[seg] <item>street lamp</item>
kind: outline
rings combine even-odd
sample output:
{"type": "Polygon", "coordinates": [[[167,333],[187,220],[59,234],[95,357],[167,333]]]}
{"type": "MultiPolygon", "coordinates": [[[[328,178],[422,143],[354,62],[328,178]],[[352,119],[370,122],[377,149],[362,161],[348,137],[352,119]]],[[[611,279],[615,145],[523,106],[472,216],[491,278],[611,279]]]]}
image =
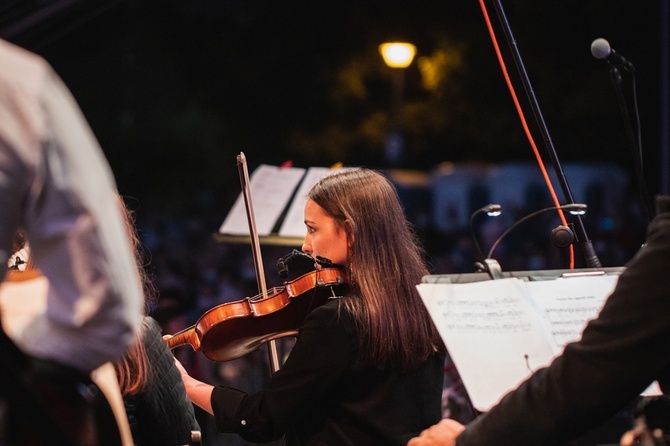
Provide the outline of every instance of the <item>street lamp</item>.
{"type": "Polygon", "coordinates": [[[412,43],[398,42],[391,42],[387,43],[384,43],[379,46],[379,50],[386,64],[392,68],[407,68],[411,63],[416,53],[416,48],[412,43]]]}
{"type": "Polygon", "coordinates": [[[400,129],[400,116],[403,98],[404,82],[404,69],[408,67],[412,62],[416,53],[416,48],[413,44],[404,42],[388,42],[380,45],[379,50],[386,65],[393,69],[393,85],[392,110],[390,130],[386,136],[385,147],[385,156],[388,163],[397,165],[401,163],[404,155],[404,141],[400,129]]]}

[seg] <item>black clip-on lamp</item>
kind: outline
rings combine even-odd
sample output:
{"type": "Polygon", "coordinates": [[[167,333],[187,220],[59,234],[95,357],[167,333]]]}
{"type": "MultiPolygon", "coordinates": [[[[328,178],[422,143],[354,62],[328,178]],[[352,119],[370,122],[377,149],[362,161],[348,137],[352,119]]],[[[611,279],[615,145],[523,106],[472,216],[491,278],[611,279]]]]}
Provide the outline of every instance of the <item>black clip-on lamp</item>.
{"type": "MultiPolygon", "coordinates": [[[[488,272],[493,279],[502,278],[502,271],[500,265],[493,257],[494,252],[504,238],[514,229],[522,223],[540,214],[548,211],[561,209],[568,211],[571,215],[578,216],[585,215],[587,208],[587,204],[571,203],[563,205],[544,208],[527,215],[515,222],[504,231],[496,240],[490,249],[486,257],[484,257],[474,232],[473,225],[474,217],[479,214],[485,212],[490,216],[496,216],[501,214],[501,206],[490,204],[479,209],[471,214],[470,223],[470,228],[477,250],[482,262],[476,262],[475,266],[478,272],[488,272]]],[[[576,242],[573,230],[566,226],[561,225],[552,230],[551,239],[554,245],[560,248],[564,248],[576,242]]]]}
{"type": "Polygon", "coordinates": [[[489,204],[478,209],[471,214],[469,222],[470,230],[480,261],[475,262],[475,268],[477,272],[483,272],[491,270],[486,265],[486,260],[480,246],[474,227],[474,220],[477,215],[484,213],[491,217],[496,217],[501,215],[502,209],[501,205],[497,204],[489,204]]]}

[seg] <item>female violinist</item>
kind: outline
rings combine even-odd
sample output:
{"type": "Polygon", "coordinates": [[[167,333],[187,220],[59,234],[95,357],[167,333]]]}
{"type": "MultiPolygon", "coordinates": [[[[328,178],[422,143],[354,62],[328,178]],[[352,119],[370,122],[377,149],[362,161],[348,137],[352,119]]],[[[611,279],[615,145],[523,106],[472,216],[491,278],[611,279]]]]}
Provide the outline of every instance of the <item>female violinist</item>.
{"type": "Polygon", "coordinates": [[[423,258],[423,254],[405,218],[395,188],[383,175],[368,169],[352,169],[328,176],[315,185],[309,193],[304,215],[307,230],[302,250],[313,257],[322,257],[346,268],[351,286],[344,296],[332,299],[309,314],[283,367],[274,374],[265,390],[254,394],[223,386],[215,387],[193,379],[177,361],[187,392],[193,403],[214,415],[218,431],[236,433],[251,442],[273,441],[284,436],[288,445],[343,444],[405,445],[410,438],[441,419],[441,397],[445,348],[415,288],[427,271],[423,258]]]}

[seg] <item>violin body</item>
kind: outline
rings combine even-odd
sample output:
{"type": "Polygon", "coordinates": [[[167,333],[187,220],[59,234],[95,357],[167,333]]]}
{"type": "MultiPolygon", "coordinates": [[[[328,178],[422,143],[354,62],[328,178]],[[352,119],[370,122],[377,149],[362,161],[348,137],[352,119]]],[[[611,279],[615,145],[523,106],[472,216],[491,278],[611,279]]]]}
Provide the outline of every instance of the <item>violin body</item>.
{"type": "Polygon", "coordinates": [[[315,308],[325,303],[328,299],[336,296],[349,286],[345,271],[339,268],[323,268],[306,273],[294,280],[285,283],[283,287],[276,287],[267,291],[267,295],[259,295],[219,305],[209,310],[199,318],[195,325],[165,338],[170,349],[189,344],[195,351],[200,351],[209,359],[216,362],[223,362],[239,358],[260,348],[263,344],[283,337],[296,336],[308,313],[315,308]]]}

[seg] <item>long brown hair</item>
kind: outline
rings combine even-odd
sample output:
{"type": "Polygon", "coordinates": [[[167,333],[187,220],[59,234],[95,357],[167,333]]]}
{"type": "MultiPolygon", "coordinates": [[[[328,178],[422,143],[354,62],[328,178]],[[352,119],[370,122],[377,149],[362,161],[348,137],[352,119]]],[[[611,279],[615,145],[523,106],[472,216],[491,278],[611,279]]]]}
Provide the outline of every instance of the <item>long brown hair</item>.
{"type": "Polygon", "coordinates": [[[402,372],[415,370],[436,352],[444,353],[445,349],[438,333],[416,289],[422,277],[428,273],[423,250],[405,217],[396,189],[385,176],[375,171],[361,168],[342,171],[324,178],[313,187],[308,197],[324,209],[353,239],[349,257],[350,278],[352,282],[352,295],[343,299],[343,303],[354,318],[359,329],[362,351],[369,351],[370,359],[377,367],[383,368],[390,362],[402,372]]]}
{"type": "MultiPolygon", "coordinates": [[[[147,355],[142,338],[142,331],[145,325],[142,324],[135,336],[135,340],[129,347],[125,355],[114,363],[122,395],[132,395],[140,393],[148,383],[150,370],[147,355]]],[[[131,242],[137,268],[142,284],[145,306],[144,311],[147,315],[156,294],[155,289],[144,268],[144,259],[142,247],[135,225],[135,215],[125,204],[123,198],[119,195],[118,200],[125,217],[126,228],[131,242]]]]}

